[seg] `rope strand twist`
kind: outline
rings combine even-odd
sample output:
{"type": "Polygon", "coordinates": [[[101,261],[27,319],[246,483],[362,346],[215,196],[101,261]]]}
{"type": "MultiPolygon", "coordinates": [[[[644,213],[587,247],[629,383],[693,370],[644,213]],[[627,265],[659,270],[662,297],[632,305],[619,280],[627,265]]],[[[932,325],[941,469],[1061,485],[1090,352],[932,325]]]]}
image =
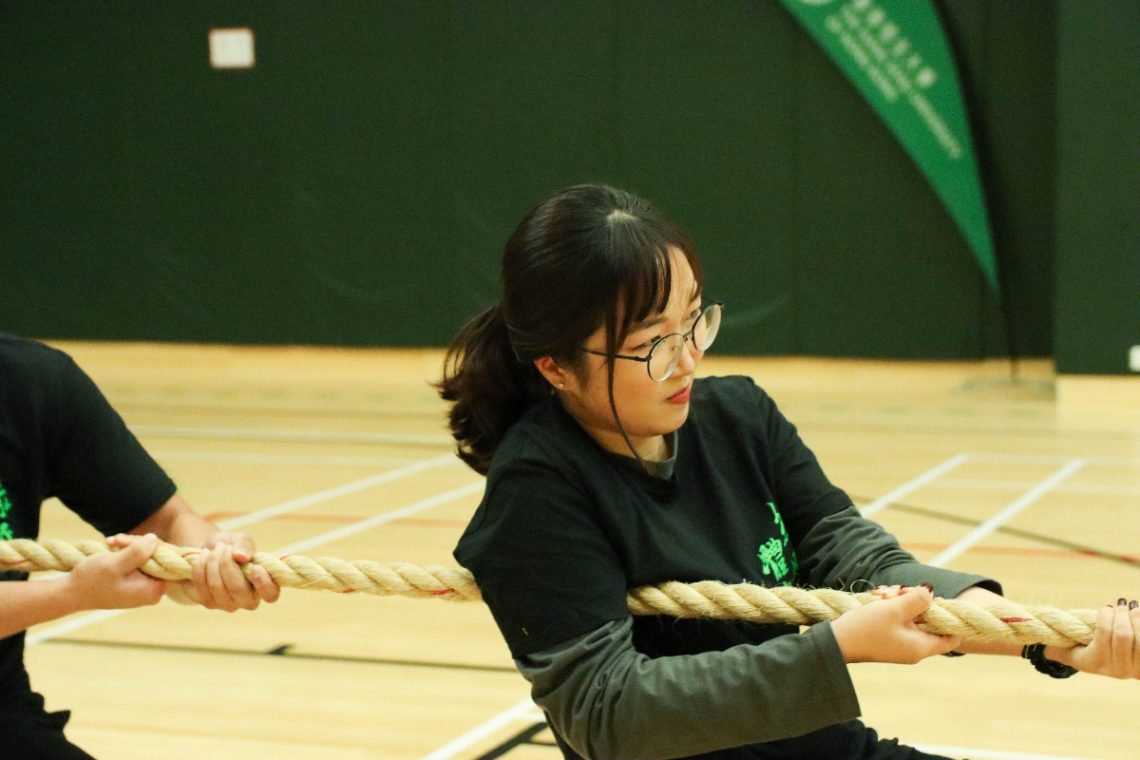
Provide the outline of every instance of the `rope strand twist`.
{"type": "MultiPolygon", "coordinates": [[[[833,620],[850,609],[877,600],[875,594],[789,587],[770,588],[748,583],[728,584],[712,580],[692,583],[671,582],[631,589],[626,600],[631,614],[806,625],[833,620]]],[[[280,587],[463,601],[479,601],[483,598],[471,573],[467,569],[402,562],[349,561],[332,557],[276,556],[260,551],[244,568],[248,576],[252,565],[260,565],[280,587]]],[[[1091,609],[1063,610],[1051,606],[1029,605],[1023,608],[1010,605],[980,606],[952,599],[936,598],[918,625],[930,633],[956,635],[968,640],[1050,644],[1066,648],[1090,642],[1097,612],[1091,609]]],[[[104,542],[16,539],[0,543],[0,568],[19,571],[69,571],[88,555],[112,551],[104,542]]],[[[191,579],[191,557],[200,550],[160,543],[153,556],[139,569],[147,575],[172,582],[191,579]]]]}

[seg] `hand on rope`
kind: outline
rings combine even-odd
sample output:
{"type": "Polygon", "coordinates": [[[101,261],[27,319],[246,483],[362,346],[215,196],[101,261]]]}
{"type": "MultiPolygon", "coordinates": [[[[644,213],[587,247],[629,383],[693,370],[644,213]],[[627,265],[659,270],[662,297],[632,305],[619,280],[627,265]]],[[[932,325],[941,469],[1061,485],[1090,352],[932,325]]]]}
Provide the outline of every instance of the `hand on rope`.
{"type": "MultiPolygon", "coordinates": [[[[221,531],[211,534],[200,548],[186,549],[182,555],[190,564],[191,570],[188,579],[167,584],[165,596],[181,604],[199,605],[209,609],[218,609],[232,612],[239,609],[254,610],[263,601],[272,603],[279,597],[280,589],[273,582],[265,569],[258,565],[247,569],[243,568],[255,555],[252,539],[245,533],[221,531]]],[[[130,534],[117,534],[106,539],[112,551],[123,549],[141,541],[147,541],[147,537],[130,534]]],[[[153,547],[147,551],[145,559],[149,560],[155,551],[153,547]]],[[[156,546],[174,548],[167,544],[160,542],[156,546]]]]}
{"type": "MultiPolygon", "coordinates": [[[[769,588],[753,584],[727,584],[715,581],[701,581],[693,583],[670,582],[630,590],[627,601],[631,614],[807,625],[833,620],[845,612],[880,598],[874,593],[852,593],[830,589],[769,588]]],[[[334,558],[291,555],[280,557],[259,551],[242,569],[248,574],[261,566],[280,587],[442,599],[452,601],[478,601],[483,597],[467,569],[396,562],[350,561],[334,558]]],[[[929,633],[957,636],[964,640],[1042,643],[1069,648],[1090,643],[1098,615],[1097,610],[1081,609],[1066,611],[1046,606],[991,605],[984,607],[959,600],[937,598],[923,614],[917,628],[929,633]]],[[[17,571],[69,571],[85,556],[114,550],[103,542],[17,539],[0,543],[0,566],[17,571]]],[[[159,543],[152,557],[139,568],[144,574],[164,580],[187,580],[192,571],[190,558],[200,550],[159,543]]]]}
{"type": "Polygon", "coordinates": [[[152,534],[137,537],[133,545],[115,553],[104,552],[93,555],[89,561],[75,564],[70,578],[81,609],[104,609],[117,608],[124,609],[155,604],[161,599],[167,584],[138,571],[161,542],[152,534]]]}
{"type": "Polygon", "coordinates": [[[932,584],[927,583],[919,587],[881,586],[871,592],[881,600],[890,600],[884,604],[867,604],[844,614],[831,623],[833,635],[847,663],[870,662],[905,664],[914,664],[929,656],[947,654],[962,646],[962,638],[957,635],[936,635],[922,629],[919,624],[935,600],[932,584]]]}
{"type": "Polygon", "coordinates": [[[1063,665],[1081,671],[1123,679],[1140,679],[1140,646],[1137,642],[1140,635],[1140,606],[1137,601],[1120,598],[1115,605],[1102,606],[1096,613],[1095,627],[1088,646],[1069,648],[1059,648],[1047,656],[1063,665]]]}

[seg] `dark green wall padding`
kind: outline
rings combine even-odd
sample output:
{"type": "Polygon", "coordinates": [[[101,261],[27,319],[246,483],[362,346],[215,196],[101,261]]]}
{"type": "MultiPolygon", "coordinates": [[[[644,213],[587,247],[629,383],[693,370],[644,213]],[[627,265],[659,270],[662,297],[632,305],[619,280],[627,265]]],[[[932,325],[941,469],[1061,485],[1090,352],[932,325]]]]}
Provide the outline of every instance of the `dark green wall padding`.
{"type": "Polygon", "coordinates": [[[1137,31],[1140,27],[1140,3],[1099,0],[1087,3],[1061,2],[1059,18],[1058,135],[1056,230],[1058,255],[1056,271],[1055,354],[1058,372],[1119,374],[1127,370],[1126,353],[1130,346],[1140,345],[1140,58],[1137,54],[1137,31]]]}
{"type": "MultiPolygon", "coordinates": [[[[1136,209],[1116,161],[1130,152],[1122,136],[1136,133],[1136,112],[1118,129],[1084,132],[1089,105],[1098,106],[1101,70],[1085,60],[1106,28],[1122,43],[1127,30],[1063,1],[939,2],[967,91],[1004,285],[1004,307],[988,293],[965,242],[917,169],[851,86],[776,0],[689,2],[582,0],[537,2],[231,1],[181,3],[15,0],[0,25],[0,215],[0,330],[42,337],[256,343],[445,346],[462,321],[493,300],[500,247],[521,215],[550,190],[582,181],[610,181],[650,197],[692,233],[705,257],[707,294],[729,303],[719,352],[917,358],[1052,355],[1069,371],[1123,372],[1130,327],[1106,305],[1089,331],[1069,292],[1113,302],[1129,297],[1121,268],[1135,262],[1135,239],[1099,227],[1088,247],[1082,182],[1096,187],[1095,208],[1110,216],[1136,209]],[[249,25],[256,35],[257,66],[251,71],[216,71],[206,61],[209,28],[249,25]]],[[[1109,3],[1119,13],[1135,15],[1136,4],[1109,3]]],[[[1136,82],[1119,73],[1114,88],[1136,82]]]]}

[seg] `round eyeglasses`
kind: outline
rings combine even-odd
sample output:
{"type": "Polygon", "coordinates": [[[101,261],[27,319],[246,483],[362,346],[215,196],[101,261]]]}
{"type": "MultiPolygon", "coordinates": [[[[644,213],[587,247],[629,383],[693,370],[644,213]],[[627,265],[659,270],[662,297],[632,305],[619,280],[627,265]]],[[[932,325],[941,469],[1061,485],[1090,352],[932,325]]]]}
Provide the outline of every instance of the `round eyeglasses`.
{"type": "Polygon", "coordinates": [[[661,337],[654,341],[647,355],[642,357],[618,354],[611,354],[584,348],[579,350],[590,354],[645,363],[650,378],[657,382],[662,382],[671,376],[679,364],[684,352],[686,341],[691,340],[696,348],[703,352],[711,346],[719,331],[724,303],[715,301],[703,309],[694,322],[690,330],[684,333],[673,333],[661,337]]]}

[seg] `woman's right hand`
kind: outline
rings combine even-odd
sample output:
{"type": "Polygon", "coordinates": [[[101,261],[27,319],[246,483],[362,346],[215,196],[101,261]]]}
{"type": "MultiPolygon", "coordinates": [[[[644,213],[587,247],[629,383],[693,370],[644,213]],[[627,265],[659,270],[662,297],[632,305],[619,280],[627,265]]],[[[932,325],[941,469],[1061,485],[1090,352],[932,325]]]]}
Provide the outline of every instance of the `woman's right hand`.
{"type": "Polygon", "coordinates": [[[934,597],[929,589],[921,587],[882,587],[876,591],[879,599],[846,612],[830,624],[846,663],[871,662],[914,664],[927,657],[953,651],[961,645],[961,637],[932,634],[919,629],[916,621],[932,604],[934,597]]]}
{"type": "Polygon", "coordinates": [[[156,536],[149,534],[134,541],[119,551],[89,555],[75,565],[67,576],[69,592],[74,596],[78,609],[123,609],[156,604],[162,597],[166,589],[166,582],[143,574],[139,569],[153,554],[159,543],[156,536]]]}
{"type": "Polygon", "coordinates": [[[1140,607],[1135,600],[1120,598],[1115,605],[1102,607],[1099,612],[1092,638],[1088,644],[1071,648],[1047,647],[1044,654],[1046,658],[1074,667],[1081,671],[1123,679],[1140,679],[1140,607]]]}

